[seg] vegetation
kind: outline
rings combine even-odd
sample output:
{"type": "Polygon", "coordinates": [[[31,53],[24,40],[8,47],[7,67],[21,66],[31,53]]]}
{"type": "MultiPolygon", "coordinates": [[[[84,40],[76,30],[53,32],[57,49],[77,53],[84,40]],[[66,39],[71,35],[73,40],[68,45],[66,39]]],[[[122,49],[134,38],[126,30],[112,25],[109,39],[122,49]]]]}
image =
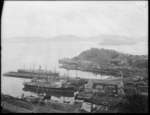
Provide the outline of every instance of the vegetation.
{"type": "Polygon", "coordinates": [[[144,68],[148,68],[148,60],[147,55],[142,55],[140,56],[136,55],[132,55],[119,52],[118,52],[114,50],[102,49],[104,48],[100,49],[96,48],[90,48],[92,49],[83,52],[78,56],[77,56],[72,59],[76,60],[80,60],[83,61],[81,60],[91,61],[93,64],[98,65],[110,65],[131,67],[142,69],[144,68]]]}
{"type": "Polygon", "coordinates": [[[125,102],[121,102],[118,107],[119,107],[118,112],[123,113],[148,113],[148,97],[134,93],[135,94],[129,95],[127,95],[125,96],[126,100],[125,102]]]}
{"type": "Polygon", "coordinates": [[[78,86],[82,86],[85,85],[86,81],[84,79],[80,79],[78,82],[78,86]]]}

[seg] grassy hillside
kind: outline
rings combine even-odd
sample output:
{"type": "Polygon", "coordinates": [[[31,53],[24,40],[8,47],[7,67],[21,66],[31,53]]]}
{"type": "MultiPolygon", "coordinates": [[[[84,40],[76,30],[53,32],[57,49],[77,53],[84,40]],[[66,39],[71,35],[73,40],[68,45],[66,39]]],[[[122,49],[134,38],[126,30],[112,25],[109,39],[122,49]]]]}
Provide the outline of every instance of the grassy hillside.
{"type": "Polygon", "coordinates": [[[92,49],[83,52],[78,56],[77,56],[72,59],[77,60],[85,60],[93,62],[94,64],[103,65],[121,66],[132,67],[143,68],[147,68],[148,66],[148,60],[146,55],[140,56],[136,55],[132,55],[119,52],[118,52],[114,50],[102,49],[94,48],[90,48],[92,49]]]}

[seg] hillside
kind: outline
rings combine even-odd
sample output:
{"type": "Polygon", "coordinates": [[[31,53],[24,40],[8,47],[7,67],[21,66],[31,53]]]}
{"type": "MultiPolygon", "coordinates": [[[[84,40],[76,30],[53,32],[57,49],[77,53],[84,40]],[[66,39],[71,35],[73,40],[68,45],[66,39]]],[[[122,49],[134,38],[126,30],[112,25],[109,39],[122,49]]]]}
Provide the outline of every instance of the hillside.
{"type": "Polygon", "coordinates": [[[106,66],[111,66],[128,67],[135,67],[140,69],[145,68],[149,67],[148,66],[148,60],[146,55],[141,55],[141,56],[136,55],[132,55],[119,52],[118,52],[114,50],[102,49],[104,48],[100,49],[96,48],[90,48],[92,49],[83,52],[78,56],[77,56],[72,59],[77,60],[81,60],[79,61],[85,60],[90,61],[94,64],[101,66],[103,65],[106,66]]]}
{"type": "Polygon", "coordinates": [[[60,35],[48,37],[34,36],[19,36],[7,38],[3,38],[3,41],[6,42],[24,43],[39,43],[43,42],[44,43],[53,42],[51,41],[56,42],[80,42],[78,41],[84,42],[82,41],[86,42],[89,41],[93,42],[97,42],[100,45],[132,45],[137,43],[138,40],[138,42],[147,43],[147,39],[149,39],[145,36],[141,37],[137,39],[134,39],[126,36],[112,35],[100,35],[87,37],[83,36],[82,37],[80,36],[68,34],[69,35],[60,35]]]}
{"type": "Polygon", "coordinates": [[[38,36],[16,36],[18,37],[14,37],[10,38],[12,37],[4,39],[3,40],[4,42],[8,42],[17,43],[40,43],[45,41],[46,39],[42,37],[38,36]]]}
{"type": "Polygon", "coordinates": [[[79,37],[74,35],[58,35],[60,36],[56,36],[49,38],[49,41],[61,42],[65,42],[68,41],[66,42],[75,41],[73,42],[77,41],[81,41],[83,40],[79,37]]]}

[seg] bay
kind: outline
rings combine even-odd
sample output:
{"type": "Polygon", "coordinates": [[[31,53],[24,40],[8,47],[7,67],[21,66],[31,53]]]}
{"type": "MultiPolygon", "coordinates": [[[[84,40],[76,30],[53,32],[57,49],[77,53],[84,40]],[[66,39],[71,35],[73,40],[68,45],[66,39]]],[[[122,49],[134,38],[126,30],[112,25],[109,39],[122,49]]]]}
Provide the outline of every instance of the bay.
{"type": "MultiPolygon", "coordinates": [[[[65,69],[59,68],[60,64],[58,62],[59,59],[66,58],[71,58],[78,55],[83,51],[88,50],[92,47],[99,47],[96,42],[51,42],[49,43],[3,43],[2,46],[2,75],[4,72],[13,71],[18,71],[16,70],[21,68],[30,69],[38,69],[41,64],[42,69],[44,69],[61,72],[60,73],[60,75],[69,75],[69,77],[77,77],[92,79],[105,79],[113,76],[98,75],[88,72],[77,71],[77,76],[76,75],[76,71],[71,69],[68,73],[65,69]]],[[[25,81],[31,81],[28,79],[7,77],[5,77],[1,75],[2,81],[2,93],[17,97],[22,95],[23,92],[25,96],[33,95],[37,95],[36,94],[30,91],[24,91],[23,88],[24,88],[23,83],[25,81]]],[[[64,96],[62,93],[58,94],[60,96],[56,96],[53,91],[51,94],[53,100],[54,99],[58,100],[61,102],[66,99],[71,101],[72,103],[74,99],[74,95],[70,97],[70,94],[64,96]]]]}

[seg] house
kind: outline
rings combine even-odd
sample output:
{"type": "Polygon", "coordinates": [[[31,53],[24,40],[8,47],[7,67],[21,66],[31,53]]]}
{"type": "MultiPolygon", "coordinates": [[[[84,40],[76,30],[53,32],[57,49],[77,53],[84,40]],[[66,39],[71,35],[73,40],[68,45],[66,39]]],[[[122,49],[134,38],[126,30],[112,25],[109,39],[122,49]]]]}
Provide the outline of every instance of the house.
{"type": "Polygon", "coordinates": [[[91,112],[91,103],[83,102],[82,104],[81,111],[82,109],[88,112],[91,112]]]}
{"type": "Polygon", "coordinates": [[[89,81],[85,86],[85,92],[100,93],[107,94],[105,93],[109,94],[107,93],[112,94],[118,94],[116,95],[121,94],[123,94],[123,89],[124,85],[122,81],[108,80],[91,80],[93,79],[89,80],[89,81]]]}
{"type": "Polygon", "coordinates": [[[143,80],[143,77],[137,76],[135,76],[132,80],[134,81],[143,80]]]}
{"type": "Polygon", "coordinates": [[[85,83],[85,92],[92,92],[93,88],[91,87],[93,87],[93,83],[94,83],[92,79],[90,79],[86,85],[85,83]]]}
{"type": "Polygon", "coordinates": [[[148,86],[144,86],[138,85],[137,88],[140,92],[147,92],[148,94],[148,86]]]}

